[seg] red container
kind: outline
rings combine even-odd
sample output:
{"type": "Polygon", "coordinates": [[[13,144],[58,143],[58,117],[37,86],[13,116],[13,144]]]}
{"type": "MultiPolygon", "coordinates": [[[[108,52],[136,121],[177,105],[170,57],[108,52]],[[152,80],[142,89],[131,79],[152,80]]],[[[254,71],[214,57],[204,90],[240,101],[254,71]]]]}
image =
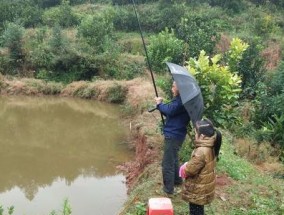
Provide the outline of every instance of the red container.
{"type": "Polygon", "coordinates": [[[148,206],[147,215],[173,215],[173,208],[171,200],[168,198],[150,198],[148,201],[148,206]]]}

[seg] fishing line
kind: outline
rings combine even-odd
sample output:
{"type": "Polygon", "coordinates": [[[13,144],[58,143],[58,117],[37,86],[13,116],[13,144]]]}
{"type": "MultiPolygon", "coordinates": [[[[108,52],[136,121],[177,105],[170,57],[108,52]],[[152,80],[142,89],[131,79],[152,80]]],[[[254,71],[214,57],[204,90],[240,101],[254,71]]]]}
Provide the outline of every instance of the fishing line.
{"type": "MultiPolygon", "coordinates": [[[[153,73],[149,59],[147,50],[143,35],[142,30],[140,23],[140,22],[137,11],[135,2],[136,1],[132,0],[133,7],[136,17],[138,24],[141,37],[143,44],[144,49],[146,57],[146,59],[148,66],[151,76],[152,81],[154,88],[156,97],[158,97],[158,94],[156,85],[153,73]]],[[[160,113],[163,125],[165,124],[163,116],[161,112],[160,113]]]]}

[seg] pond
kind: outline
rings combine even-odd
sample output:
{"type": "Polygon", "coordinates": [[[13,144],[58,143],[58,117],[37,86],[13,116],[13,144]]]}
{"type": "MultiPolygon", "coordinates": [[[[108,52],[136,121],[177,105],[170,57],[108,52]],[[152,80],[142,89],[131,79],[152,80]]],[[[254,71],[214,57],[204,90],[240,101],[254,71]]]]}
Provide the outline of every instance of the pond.
{"type": "Polygon", "coordinates": [[[54,209],[58,214],[63,208],[63,203],[66,198],[71,206],[72,214],[91,215],[95,214],[108,215],[118,213],[127,197],[125,181],[125,176],[117,171],[116,166],[132,159],[134,155],[128,148],[125,142],[127,135],[127,130],[119,121],[119,107],[112,105],[95,101],[70,98],[44,97],[0,97],[0,169],[1,173],[0,182],[0,204],[5,208],[13,205],[15,209],[13,215],[23,214],[32,215],[49,215],[54,209]]]}

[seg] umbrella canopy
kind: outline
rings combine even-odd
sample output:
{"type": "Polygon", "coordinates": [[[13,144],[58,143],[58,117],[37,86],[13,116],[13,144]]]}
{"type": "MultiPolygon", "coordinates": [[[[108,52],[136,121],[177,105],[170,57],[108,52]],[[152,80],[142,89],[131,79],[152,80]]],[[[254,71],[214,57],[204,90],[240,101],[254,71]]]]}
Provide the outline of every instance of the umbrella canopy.
{"type": "Polygon", "coordinates": [[[168,63],[166,63],[169,68],[174,80],[176,83],[179,90],[182,102],[189,115],[194,126],[195,126],[196,121],[200,120],[202,117],[204,106],[203,99],[200,88],[197,83],[194,77],[183,67],[179,66],[179,65],[167,62],[168,63]]]}

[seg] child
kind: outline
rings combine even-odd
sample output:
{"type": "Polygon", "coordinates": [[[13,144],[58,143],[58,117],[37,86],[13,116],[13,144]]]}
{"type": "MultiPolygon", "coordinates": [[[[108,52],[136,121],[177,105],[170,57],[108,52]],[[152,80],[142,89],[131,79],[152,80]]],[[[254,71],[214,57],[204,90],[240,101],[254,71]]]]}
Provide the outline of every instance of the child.
{"type": "Polygon", "coordinates": [[[190,215],[204,215],[204,205],[211,203],[214,197],[215,189],[215,179],[216,177],[215,172],[216,160],[217,162],[222,140],[222,136],[220,132],[215,129],[211,121],[207,119],[204,119],[196,122],[195,134],[194,149],[191,156],[190,160],[180,167],[180,176],[185,179],[183,187],[182,195],[182,199],[189,202],[189,207],[190,215]]]}

